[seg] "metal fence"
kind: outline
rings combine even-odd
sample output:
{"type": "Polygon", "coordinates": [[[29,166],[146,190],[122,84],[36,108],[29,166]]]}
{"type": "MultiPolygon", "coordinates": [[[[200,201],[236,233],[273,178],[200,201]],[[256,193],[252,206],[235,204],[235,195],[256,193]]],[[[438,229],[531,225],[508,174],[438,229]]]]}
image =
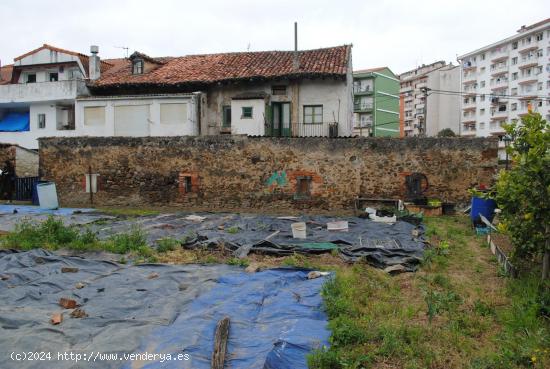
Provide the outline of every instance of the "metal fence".
{"type": "Polygon", "coordinates": [[[339,126],[337,122],[323,122],[325,123],[305,124],[302,123],[298,124],[293,124],[292,122],[286,130],[278,131],[274,132],[268,124],[266,123],[264,137],[328,137],[333,138],[338,137],[339,131],[339,126]]]}
{"type": "Polygon", "coordinates": [[[39,180],[39,177],[23,177],[21,178],[17,177],[15,185],[15,200],[22,201],[27,201],[32,200],[33,189],[35,188],[36,184],[39,180]]]}
{"type": "Polygon", "coordinates": [[[299,124],[297,127],[293,127],[294,135],[298,137],[338,137],[338,123],[334,122],[329,123],[313,124],[299,124]]]}

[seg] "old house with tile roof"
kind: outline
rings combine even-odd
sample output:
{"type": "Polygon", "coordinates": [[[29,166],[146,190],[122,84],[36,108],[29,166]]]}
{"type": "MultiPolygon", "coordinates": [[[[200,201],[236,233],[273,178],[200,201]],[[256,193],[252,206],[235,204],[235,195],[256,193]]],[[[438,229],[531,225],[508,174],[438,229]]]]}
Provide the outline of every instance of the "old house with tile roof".
{"type": "Polygon", "coordinates": [[[300,51],[273,51],[225,53],[156,58],[137,52],[103,73],[100,78],[88,84],[92,96],[77,100],[77,125],[87,126],[85,109],[100,108],[105,120],[104,128],[116,135],[118,125],[127,127],[142,135],[148,131],[156,136],[155,124],[163,125],[163,113],[175,128],[185,126],[185,118],[178,119],[176,114],[187,114],[189,126],[181,134],[209,135],[222,134],[237,134],[277,136],[349,136],[352,132],[351,126],[353,102],[352,97],[351,46],[346,46],[300,51]],[[115,104],[122,104],[121,99],[135,106],[117,114],[115,104]],[[179,102],[175,105],[174,99],[188,99],[187,103],[179,102]],[[154,101],[145,108],[146,101],[154,101]],[[136,123],[137,116],[143,117],[136,123]]]}
{"type": "Polygon", "coordinates": [[[129,58],[100,60],[97,46],[91,46],[91,55],[86,55],[45,44],[14,59],[14,64],[0,68],[0,142],[14,143],[34,149],[38,147],[37,138],[47,136],[161,136],[239,134],[267,136],[348,136],[352,134],[353,94],[351,45],[300,51],[277,51],[243,52],[165,57],[152,57],[140,52],[134,52],[129,58]]]}

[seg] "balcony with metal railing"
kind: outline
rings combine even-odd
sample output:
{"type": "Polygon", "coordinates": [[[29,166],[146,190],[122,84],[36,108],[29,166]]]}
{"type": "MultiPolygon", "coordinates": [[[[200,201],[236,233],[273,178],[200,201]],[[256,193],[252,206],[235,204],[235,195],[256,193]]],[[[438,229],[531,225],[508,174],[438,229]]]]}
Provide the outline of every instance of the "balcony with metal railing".
{"type": "Polygon", "coordinates": [[[471,124],[472,123],[468,123],[463,125],[461,135],[464,136],[475,136],[477,131],[475,123],[471,124]]]}
{"type": "Polygon", "coordinates": [[[359,95],[368,95],[373,93],[373,91],[370,85],[354,85],[354,94],[359,95]]]}
{"type": "Polygon", "coordinates": [[[334,138],[339,136],[339,126],[337,122],[325,122],[317,124],[307,124],[303,123],[299,124],[294,128],[293,133],[295,137],[330,137],[334,138]]]}
{"type": "Polygon", "coordinates": [[[354,105],[354,112],[367,112],[372,110],[373,108],[373,103],[371,102],[355,102],[354,105]]]}
{"type": "Polygon", "coordinates": [[[491,89],[494,90],[498,89],[505,88],[507,87],[509,82],[508,79],[509,78],[496,78],[498,79],[491,80],[490,85],[491,89]]]}
{"type": "Polygon", "coordinates": [[[465,84],[463,88],[463,92],[466,94],[476,94],[478,90],[478,89],[477,85],[473,84],[465,84]]]}
{"type": "Polygon", "coordinates": [[[490,67],[490,72],[494,74],[500,73],[503,72],[508,71],[508,65],[504,63],[499,63],[495,64],[492,64],[490,67]]]}
{"type": "Polygon", "coordinates": [[[500,60],[504,60],[508,58],[509,53],[507,49],[508,48],[502,47],[500,48],[499,48],[492,50],[490,54],[491,62],[495,62],[500,60]]]}

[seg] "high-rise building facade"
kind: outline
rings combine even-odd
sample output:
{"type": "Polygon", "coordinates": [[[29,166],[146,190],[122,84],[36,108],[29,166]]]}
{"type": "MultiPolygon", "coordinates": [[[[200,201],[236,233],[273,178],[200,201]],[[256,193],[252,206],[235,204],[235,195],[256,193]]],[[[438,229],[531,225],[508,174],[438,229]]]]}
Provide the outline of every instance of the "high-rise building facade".
{"type": "Polygon", "coordinates": [[[522,26],[515,35],[463,55],[459,57],[461,72],[461,116],[460,135],[465,136],[504,136],[503,123],[518,120],[530,110],[538,112],[546,118],[550,119],[550,18],[529,26],[522,26]]]}
{"type": "Polygon", "coordinates": [[[458,134],[459,126],[459,112],[460,104],[458,95],[447,93],[447,91],[458,91],[460,84],[460,67],[450,64],[446,64],[443,60],[428,65],[424,65],[400,75],[400,105],[401,110],[400,119],[401,136],[435,136],[442,130],[448,128],[458,134]]]}

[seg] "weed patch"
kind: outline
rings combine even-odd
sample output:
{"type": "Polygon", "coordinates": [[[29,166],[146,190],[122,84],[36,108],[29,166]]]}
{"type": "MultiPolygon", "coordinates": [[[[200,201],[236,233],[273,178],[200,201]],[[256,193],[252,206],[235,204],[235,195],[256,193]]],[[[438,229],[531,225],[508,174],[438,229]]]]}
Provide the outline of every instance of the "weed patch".
{"type": "MultiPolygon", "coordinates": [[[[497,265],[492,262],[488,250],[481,247],[484,239],[478,239],[470,228],[468,217],[426,217],[425,221],[432,246],[426,250],[421,268],[415,273],[392,276],[363,264],[357,264],[352,267],[339,267],[334,277],[325,283],[322,294],[332,333],[329,348],[319,348],[308,357],[308,366],[313,369],[412,368],[449,368],[494,369],[549,368],[550,327],[546,315],[549,311],[550,289],[538,282],[538,277],[513,280],[499,276],[497,265]]],[[[300,260],[288,256],[284,261],[289,264],[299,264],[300,260]]]]}
{"type": "Polygon", "coordinates": [[[169,251],[173,251],[177,249],[177,248],[181,246],[181,242],[175,239],[171,238],[162,238],[156,242],[157,246],[156,250],[160,253],[165,253],[169,251]]]}
{"type": "Polygon", "coordinates": [[[27,250],[38,248],[44,248],[52,250],[63,249],[68,249],[82,251],[98,251],[102,250],[119,254],[134,253],[142,257],[151,257],[153,252],[147,245],[145,235],[139,228],[132,229],[129,233],[122,233],[114,235],[105,241],[100,241],[97,237],[91,230],[86,229],[81,233],[76,227],[64,225],[60,219],[51,216],[43,222],[33,222],[25,220],[17,224],[14,231],[8,234],[2,241],[2,246],[18,249],[27,250]]]}

